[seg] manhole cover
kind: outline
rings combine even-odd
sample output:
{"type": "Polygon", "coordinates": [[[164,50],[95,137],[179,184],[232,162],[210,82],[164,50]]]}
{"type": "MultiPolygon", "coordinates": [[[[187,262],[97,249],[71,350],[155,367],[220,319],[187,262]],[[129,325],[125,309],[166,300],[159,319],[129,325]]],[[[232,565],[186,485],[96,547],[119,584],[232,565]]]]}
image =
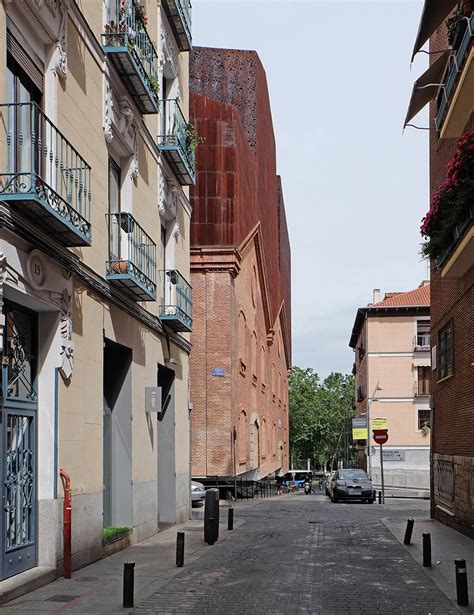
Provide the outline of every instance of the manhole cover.
{"type": "Polygon", "coordinates": [[[75,595],[55,595],[45,600],[46,601],[58,602],[65,603],[70,602],[80,597],[81,596],[75,595]]]}

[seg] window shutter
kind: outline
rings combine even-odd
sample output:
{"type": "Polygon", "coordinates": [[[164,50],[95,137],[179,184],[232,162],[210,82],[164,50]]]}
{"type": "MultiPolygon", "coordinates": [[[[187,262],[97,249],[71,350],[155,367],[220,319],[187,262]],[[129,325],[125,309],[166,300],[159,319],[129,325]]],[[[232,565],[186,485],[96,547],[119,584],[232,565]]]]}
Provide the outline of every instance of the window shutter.
{"type": "Polygon", "coordinates": [[[43,71],[38,68],[38,67],[16,39],[11,32],[7,30],[7,51],[19,65],[40,92],[43,93],[44,89],[43,80],[43,71]]]}

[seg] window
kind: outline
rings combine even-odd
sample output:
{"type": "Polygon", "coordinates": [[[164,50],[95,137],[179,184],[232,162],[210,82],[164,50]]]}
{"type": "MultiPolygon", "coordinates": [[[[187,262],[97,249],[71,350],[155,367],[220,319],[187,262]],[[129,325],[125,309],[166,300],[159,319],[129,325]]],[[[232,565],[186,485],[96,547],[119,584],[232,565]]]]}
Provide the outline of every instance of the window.
{"type": "Polygon", "coordinates": [[[430,320],[417,320],[417,334],[415,346],[418,349],[429,349],[430,345],[430,320]]]}
{"type": "Polygon", "coordinates": [[[428,428],[428,430],[431,426],[431,410],[427,409],[429,410],[418,410],[418,430],[422,430],[428,428]]]}
{"type": "Polygon", "coordinates": [[[109,158],[109,204],[108,202],[109,209],[109,213],[117,213],[121,211],[120,197],[121,179],[121,173],[120,168],[115,161],[111,158],[109,158]]]}
{"type": "Polygon", "coordinates": [[[417,370],[418,372],[417,395],[430,395],[431,391],[431,376],[430,378],[431,372],[430,367],[426,366],[418,366],[417,370]]]}
{"type": "Polygon", "coordinates": [[[437,360],[438,370],[438,380],[441,380],[453,374],[453,325],[451,321],[438,332],[438,356],[437,360]]]}

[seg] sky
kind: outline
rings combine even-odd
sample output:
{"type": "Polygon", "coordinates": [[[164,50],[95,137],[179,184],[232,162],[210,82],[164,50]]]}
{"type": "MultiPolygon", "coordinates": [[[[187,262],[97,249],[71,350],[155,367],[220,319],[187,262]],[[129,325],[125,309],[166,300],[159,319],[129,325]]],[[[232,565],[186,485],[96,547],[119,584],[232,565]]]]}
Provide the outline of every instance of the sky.
{"type": "MultiPolygon", "coordinates": [[[[415,289],[428,274],[426,262],[420,259],[420,220],[429,208],[428,185],[428,132],[411,128],[401,132],[414,81],[427,68],[427,54],[418,54],[411,68],[410,60],[423,4],[422,0],[375,1],[311,0],[193,0],[193,43],[197,46],[249,49],[257,51],[266,71],[277,146],[277,171],[282,177],[292,254],[292,305],[293,365],[312,368],[323,378],[333,371],[349,373],[355,358],[348,344],[357,309],[371,302],[374,287],[386,292],[415,289]]],[[[413,120],[419,127],[429,126],[426,111],[413,120]]]]}

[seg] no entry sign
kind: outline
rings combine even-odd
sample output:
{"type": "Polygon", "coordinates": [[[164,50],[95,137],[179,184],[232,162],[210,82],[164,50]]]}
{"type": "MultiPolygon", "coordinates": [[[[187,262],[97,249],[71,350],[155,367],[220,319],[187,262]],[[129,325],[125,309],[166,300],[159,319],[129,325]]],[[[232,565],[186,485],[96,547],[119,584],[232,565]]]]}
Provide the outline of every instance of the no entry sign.
{"type": "Polygon", "coordinates": [[[373,438],[376,443],[380,445],[381,445],[385,444],[388,440],[388,431],[389,430],[386,429],[382,430],[373,430],[373,438]]]}

